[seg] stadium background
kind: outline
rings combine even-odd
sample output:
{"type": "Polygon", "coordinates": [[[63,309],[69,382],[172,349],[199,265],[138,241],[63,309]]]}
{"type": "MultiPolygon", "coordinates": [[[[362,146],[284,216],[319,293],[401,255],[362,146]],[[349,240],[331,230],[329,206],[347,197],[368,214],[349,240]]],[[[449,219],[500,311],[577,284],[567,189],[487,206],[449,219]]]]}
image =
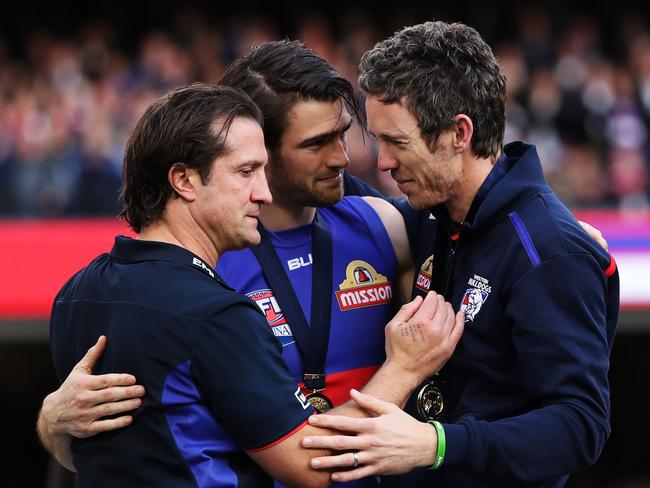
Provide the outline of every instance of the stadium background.
{"type": "MultiPolygon", "coordinates": [[[[601,228],[619,265],[622,282],[623,311],[612,359],[613,434],[597,466],[572,478],[568,487],[650,487],[650,473],[645,446],[648,436],[650,317],[650,6],[628,2],[547,2],[537,5],[503,0],[456,2],[446,5],[423,1],[383,8],[357,0],[330,2],[318,8],[297,1],[247,2],[233,5],[163,2],[94,2],[74,7],[13,2],[0,15],[0,389],[5,449],[0,472],[0,487],[69,486],[70,480],[37,444],[33,423],[43,396],[57,386],[47,346],[49,308],[53,297],[68,276],[111,245],[114,233],[130,233],[116,218],[120,162],[126,137],[147,104],[167,89],[193,80],[218,81],[225,65],[259,41],[288,37],[302,39],[351,80],[356,80],[356,64],[361,54],[379,40],[402,26],[430,19],[460,20],[477,28],[498,54],[508,81],[507,140],[524,138],[538,145],[549,181],[579,217],[601,228]]],[[[353,172],[389,194],[397,191],[388,178],[375,170],[375,146],[354,127],[348,138],[353,172]]]]}

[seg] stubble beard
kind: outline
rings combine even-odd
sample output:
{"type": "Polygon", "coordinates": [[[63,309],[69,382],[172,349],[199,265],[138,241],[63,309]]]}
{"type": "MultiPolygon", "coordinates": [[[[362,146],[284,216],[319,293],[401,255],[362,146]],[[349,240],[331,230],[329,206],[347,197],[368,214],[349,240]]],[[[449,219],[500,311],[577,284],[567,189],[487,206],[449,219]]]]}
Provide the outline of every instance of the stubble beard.
{"type": "Polygon", "coordinates": [[[331,206],[339,202],[343,196],[343,186],[342,179],[340,185],[335,189],[322,190],[318,188],[318,181],[314,181],[312,185],[310,186],[301,181],[296,181],[285,177],[282,181],[269,181],[274,202],[290,202],[295,206],[297,205],[305,207],[326,207],[331,206]]]}

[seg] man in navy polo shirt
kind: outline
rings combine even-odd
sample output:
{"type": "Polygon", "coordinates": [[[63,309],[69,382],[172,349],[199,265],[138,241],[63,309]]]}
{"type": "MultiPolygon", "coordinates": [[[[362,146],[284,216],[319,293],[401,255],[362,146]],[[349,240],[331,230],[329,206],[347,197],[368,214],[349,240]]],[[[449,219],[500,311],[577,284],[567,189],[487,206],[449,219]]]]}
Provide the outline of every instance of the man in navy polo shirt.
{"type": "MultiPolygon", "coordinates": [[[[259,243],[258,220],[261,206],[271,201],[264,171],[267,160],[259,110],[243,92],[232,88],[196,84],[174,90],[153,103],[139,121],[127,145],[123,166],[125,210],[122,215],[139,235],[136,240],[117,236],[112,252],[101,255],[67,282],[55,299],[51,320],[51,342],[56,371],[62,380],[71,372],[77,360],[99,335],[109,337],[109,345],[97,367],[98,372],[127,371],[136,375],[147,391],[131,425],[118,431],[72,441],[73,460],[66,445],[69,437],[39,431],[63,464],[78,472],[78,486],[273,486],[270,476],[289,485],[326,486],[330,475],[309,470],[309,453],[299,446],[305,434],[323,432],[305,424],[312,410],[284,364],[278,343],[256,305],[224,284],[213,270],[221,253],[259,243]]],[[[364,390],[401,405],[411,389],[424,377],[422,371],[435,371],[448,358],[456,342],[448,338],[456,323],[450,306],[433,292],[406,305],[387,326],[387,360],[364,390]]],[[[361,416],[361,410],[349,405],[337,408],[338,413],[361,416]]]]}

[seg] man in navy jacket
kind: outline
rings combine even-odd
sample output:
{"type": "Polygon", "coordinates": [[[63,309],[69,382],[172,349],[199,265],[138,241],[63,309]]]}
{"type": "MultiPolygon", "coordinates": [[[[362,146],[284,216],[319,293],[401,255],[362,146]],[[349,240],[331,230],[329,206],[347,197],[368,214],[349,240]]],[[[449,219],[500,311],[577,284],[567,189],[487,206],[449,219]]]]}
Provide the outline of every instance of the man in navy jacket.
{"type": "Polygon", "coordinates": [[[381,415],[360,421],[327,415],[314,418],[313,423],[354,433],[355,437],[305,438],[305,445],[359,451],[315,460],[311,464],[320,468],[349,467],[356,461],[362,466],[335,474],[342,481],[375,474],[400,474],[419,467],[412,449],[414,440],[429,436],[437,457],[430,470],[416,469],[403,476],[384,479],[387,485],[408,486],[493,487],[516,486],[563,487],[569,474],[591,466],[598,458],[610,432],[608,368],[619,308],[619,282],[614,260],[588,236],[544,180],[542,168],[535,147],[521,142],[502,145],[505,122],[505,80],[492,51],[474,29],[461,24],[429,22],[402,30],[368,51],[361,60],[360,84],[365,93],[369,132],[379,141],[378,167],[391,173],[413,208],[421,211],[408,217],[416,261],[415,295],[435,290],[465,314],[466,330],[453,357],[410,403],[411,412],[425,422],[417,422],[397,409],[365,395],[352,394],[361,406],[381,415]]]}

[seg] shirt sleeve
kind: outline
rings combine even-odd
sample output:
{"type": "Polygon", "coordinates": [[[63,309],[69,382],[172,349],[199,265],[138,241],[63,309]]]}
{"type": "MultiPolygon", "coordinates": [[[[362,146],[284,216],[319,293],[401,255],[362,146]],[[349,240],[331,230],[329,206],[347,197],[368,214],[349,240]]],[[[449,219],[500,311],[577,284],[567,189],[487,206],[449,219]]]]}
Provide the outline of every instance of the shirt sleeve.
{"type": "Polygon", "coordinates": [[[233,438],[239,447],[245,449],[258,449],[273,443],[290,433],[303,423],[313,411],[290,374],[282,358],[280,344],[269,329],[266,321],[253,304],[242,300],[228,306],[217,313],[215,317],[198,328],[192,340],[192,372],[211,412],[233,438]]]}
{"type": "Polygon", "coordinates": [[[513,342],[522,383],[529,398],[534,399],[534,408],[520,415],[495,421],[488,421],[467,417],[454,424],[445,424],[448,443],[446,464],[465,465],[469,470],[528,481],[536,481],[584,469],[597,460],[610,432],[609,415],[610,411],[608,378],[610,341],[606,328],[608,287],[607,279],[593,257],[585,252],[551,258],[531,270],[516,283],[506,305],[506,312],[514,321],[513,342]]]}

